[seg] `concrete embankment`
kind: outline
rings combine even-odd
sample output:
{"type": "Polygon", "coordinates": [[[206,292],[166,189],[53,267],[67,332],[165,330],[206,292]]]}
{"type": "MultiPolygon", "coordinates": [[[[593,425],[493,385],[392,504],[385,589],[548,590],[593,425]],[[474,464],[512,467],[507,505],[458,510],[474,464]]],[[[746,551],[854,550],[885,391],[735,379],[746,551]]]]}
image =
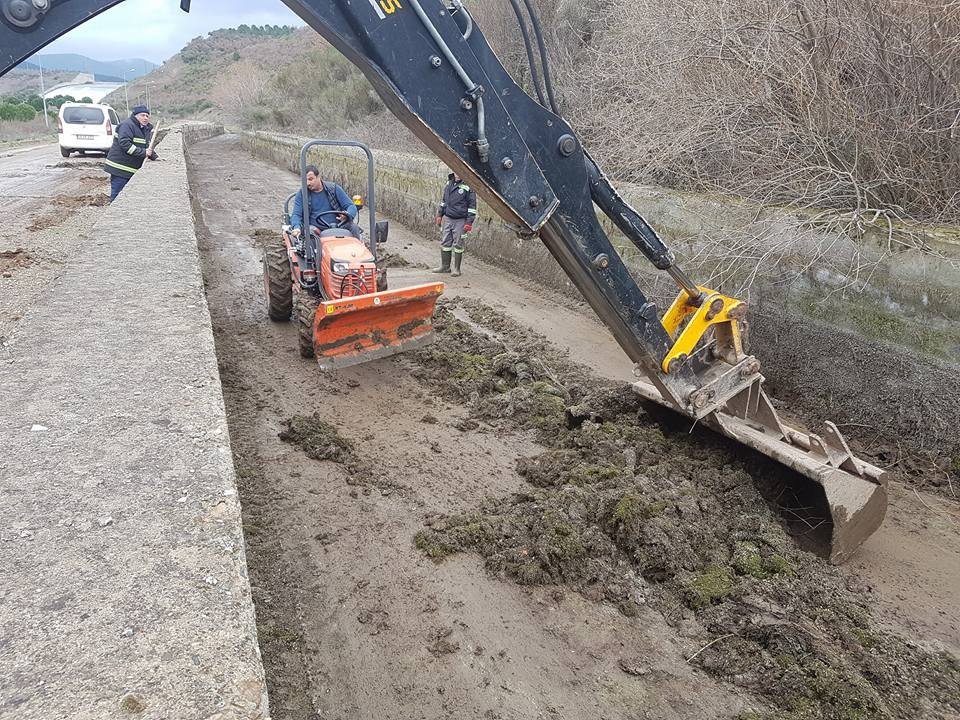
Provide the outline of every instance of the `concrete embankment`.
{"type": "Polygon", "coordinates": [[[0,357],[0,569],[0,717],[13,719],[112,718],[267,720],[268,707],[247,572],[234,469],[188,191],[183,145],[220,131],[211,125],[174,129],[161,144],[162,162],[148,164],[88,231],[77,238],[63,274],[25,318],[0,357]]]}
{"type": "MultiPolygon", "coordinates": [[[[748,299],[753,307],[751,330],[752,349],[760,358],[772,392],[793,412],[813,423],[832,418],[876,463],[920,471],[923,481],[947,487],[951,474],[960,480],[960,442],[954,429],[960,398],[960,229],[915,226],[880,217],[758,206],[717,196],[696,196],[662,189],[626,185],[621,192],[670,241],[684,267],[703,282],[748,299]]],[[[425,235],[434,234],[433,217],[447,169],[435,158],[378,150],[377,157],[377,208],[425,235]]],[[[539,240],[521,240],[481,203],[480,218],[470,242],[470,252],[518,275],[575,295],[576,291],[539,240]]],[[[358,151],[315,147],[312,157],[330,177],[361,193],[366,186],[365,161],[358,151]]],[[[242,143],[252,154],[293,170],[304,138],[268,133],[242,133],[242,143]]],[[[641,285],[663,307],[676,291],[668,279],[655,273],[622,236],[611,234],[641,285]]]]}

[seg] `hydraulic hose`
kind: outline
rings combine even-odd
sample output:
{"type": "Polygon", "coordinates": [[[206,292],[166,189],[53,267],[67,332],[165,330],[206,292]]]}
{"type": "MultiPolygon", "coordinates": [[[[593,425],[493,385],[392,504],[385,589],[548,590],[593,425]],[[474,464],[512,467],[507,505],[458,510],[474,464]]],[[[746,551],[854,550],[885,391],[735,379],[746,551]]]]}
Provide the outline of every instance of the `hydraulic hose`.
{"type": "Polygon", "coordinates": [[[530,0],[523,1],[530,16],[540,55],[544,81],[551,108],[555,114],[560,115],[560,113],[553,89],[553,86],[545,44],[543,39],[541,23],[535,8],[530,0]]]}
{"type": "Polygon", "coordinates": [[[481,95],[482,89],[472,79],[460,63],[420,4],[419,0],[408,0],[415,13],[432,38],[464,84],[476,104],[477,114],[477,147],[481,162],[485,163],[489,162],[490,145],[485,133],[485,117],[483,101],[481,95]]]}
{"type": "Polygon", "coordinates": [[[516,16],[524,45],[531,74],[531,80],[537,95],[539,101],[542,106],[547,107],[547,103],[541,85],[534,58],[532,46],[526,22],[523,16],[518,0],[509,0],[512,6],[516,16]]]}

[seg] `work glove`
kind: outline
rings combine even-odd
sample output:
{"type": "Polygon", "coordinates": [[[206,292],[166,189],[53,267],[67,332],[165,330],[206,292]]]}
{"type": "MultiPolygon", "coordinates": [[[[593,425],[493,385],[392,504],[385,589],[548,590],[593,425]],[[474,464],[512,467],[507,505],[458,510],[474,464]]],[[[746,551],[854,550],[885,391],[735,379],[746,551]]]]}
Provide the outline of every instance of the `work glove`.
{"type": "Polygon", "coordinates": [[[435,219],[435,223],[438,227],[439,226],[442,224],[442,220],[443,220],[442,216],[437,216],[435,219]]]}
{"type": "Polygon", "coordinates": [[[466,234],[471,232],[473,227],[471,223],[466,223],[463,228],[463,232],[466,234]]]}

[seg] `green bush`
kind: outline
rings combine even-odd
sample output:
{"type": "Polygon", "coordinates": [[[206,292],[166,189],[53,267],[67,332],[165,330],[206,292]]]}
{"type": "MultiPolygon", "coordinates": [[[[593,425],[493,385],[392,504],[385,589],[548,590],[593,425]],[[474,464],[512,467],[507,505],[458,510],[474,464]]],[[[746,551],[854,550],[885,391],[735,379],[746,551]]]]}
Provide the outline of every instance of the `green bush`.
{"type": "Polygon", "coordinates": [[[51,98],[48,98],[47,103],[48,108],[58,108],[66,102],[77,102],[73,96],[67,95],[58,95],[51,98]]]}
{"type": "Polygon", "coordinates": [[[40,95],[24,91],[12,95],[0,97],[0,103],[15,104],[26,104],[32,107],[36,112],[41,112],[43,108],[43,101],[40,95]]]}
{"type": "Polygon", "coordinates": [[[7,102],[0,104],[0,120],[15,121],[32,121],[36,116],[36,110],[31,106],[25,103],[19,103],[15,104],[7,102]]]}

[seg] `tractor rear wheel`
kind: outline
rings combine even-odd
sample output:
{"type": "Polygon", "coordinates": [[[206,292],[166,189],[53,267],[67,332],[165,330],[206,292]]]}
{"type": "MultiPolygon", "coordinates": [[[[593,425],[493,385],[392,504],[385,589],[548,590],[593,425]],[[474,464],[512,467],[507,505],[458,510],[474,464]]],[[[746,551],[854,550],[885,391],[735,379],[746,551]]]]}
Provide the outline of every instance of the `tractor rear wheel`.
{"type": "Polygon", "coordinates": [[[273,244],[265,248],[263,260],[264,284],[268,307],[268,313],[271,320],[280,322],[289,320],[293,307],[293,299],[291,271],[285,246],[273,244]]]}
{"type": "Polygon", "coordinates": [[[315,357],[313,329],[315,315],[319,303],[317,299],[308,292],[304,291],[297,294],[296,311],[296,318],[298,325],[298,344],[301,357],[311,359],[315,357]]]}

